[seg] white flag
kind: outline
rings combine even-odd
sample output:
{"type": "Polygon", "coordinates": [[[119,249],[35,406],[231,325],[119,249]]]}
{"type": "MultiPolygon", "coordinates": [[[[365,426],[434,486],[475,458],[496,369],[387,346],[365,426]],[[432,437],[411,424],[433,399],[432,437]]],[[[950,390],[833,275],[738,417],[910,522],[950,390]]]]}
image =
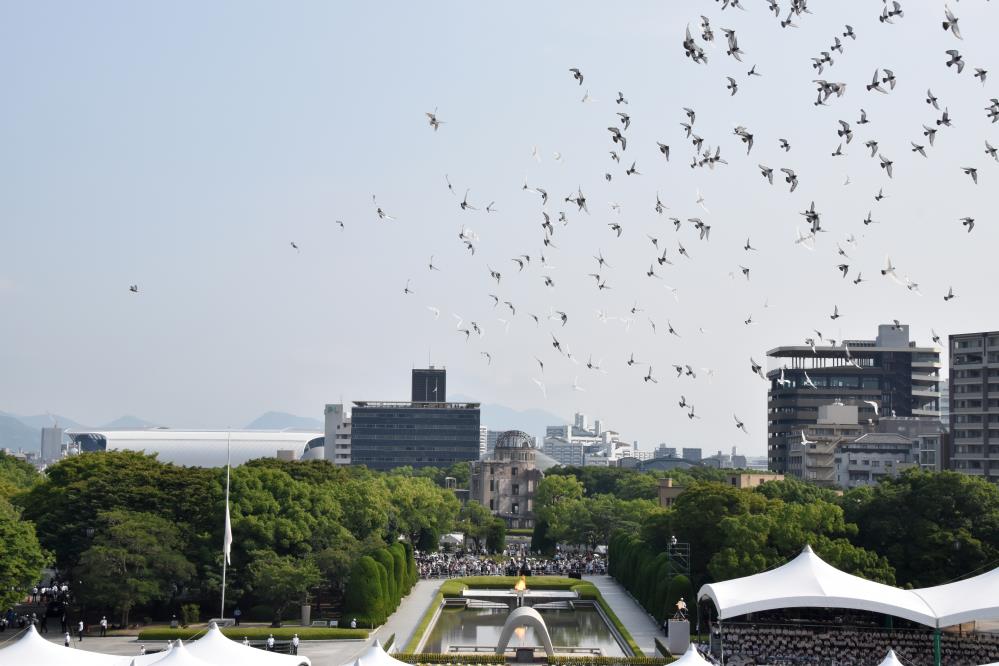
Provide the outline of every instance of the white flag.
{"type": "Polygon", "coordinates": [[[223,546],[225,561],[227,565],[231,564],[230,555],[231,557],[231,548],[233,539],[232,535],[230,514],[228,500],[226,504],[225,515],[224,542],[223,546]]]}

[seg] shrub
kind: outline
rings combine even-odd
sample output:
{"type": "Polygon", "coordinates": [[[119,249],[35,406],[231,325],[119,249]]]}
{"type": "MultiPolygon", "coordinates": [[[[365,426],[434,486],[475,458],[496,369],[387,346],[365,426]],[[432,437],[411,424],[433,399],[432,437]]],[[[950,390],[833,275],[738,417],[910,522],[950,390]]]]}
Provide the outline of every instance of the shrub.
{"type": "MultiPolygon", "coordinates": [[[[233,640],[240,640],[245,636],[252,640],[263,640],[273,633],[276,640],[290,640],[294,634],[298,634],[301,640],[330,640],[367,639],[369,632],[365,629],[313,627],[283,627],[279,628],[242,626],[238,627],[221,627],[222,634],[233,640]]],[[[205,634],[206,628],[173,629],[161,627],[141,630],[136,640],[143,641],[182,639],[186,641],[199,638],[205,634]]]]}
{"type": "Polygon", "coordinates": [[[196,624],[200,618],[200,607],[198,604],[190,603],[181,606],[181,624],[185,628],[192,624],[196,624]]]}
{"type": "Polygon", "coordinates": [[[386,615],[395,610],[401,597],[400,590],[400,586],[396,580],[395,575],[395,565],[394,558],[386,548],[380,548],[373,553],[372,556],[384,570],[386,582],[385,595],[386,615]]]}
{"type": "MultiPolygon", "coordinates": [[[[352,569],[349,581],[346,589],[344,601],[344,617],[358,616],[367,618],[380,624],[384,620],[385,612],[382,589],[379,574],[380,566],[370,555],[359,558],[352,569]]],[[[380,575],[384,576],[383,568],[380,575]]]]}

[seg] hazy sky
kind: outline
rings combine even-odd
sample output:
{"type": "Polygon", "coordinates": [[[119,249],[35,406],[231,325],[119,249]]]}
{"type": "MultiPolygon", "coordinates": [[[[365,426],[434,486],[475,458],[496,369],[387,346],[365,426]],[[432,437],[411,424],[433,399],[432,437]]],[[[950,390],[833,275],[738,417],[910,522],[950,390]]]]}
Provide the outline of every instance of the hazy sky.
{"type": "Polygon", "coordinates": [[[326,401],[408,398],[408,370],[429,360],[448,366],[449,391],[521,409],[539,407],[567,416],[582,410],[649,448],[659,442],[765,453],[766,384],[750,373],[749,360],[780,344],[800,344],[816,328],[834,338],[872,338],[878,323],[900,318],[927,345],[930,335],[998,328],[995,297],[999,166],[983,153],[985,138],[999,146],[999,131],[984,114],[997,85],[972,78],[974,66],[993,69],[999,6],[978,0],[955,3],[965,40],[942,31],[943,3],[903,0],[905,16],[893,25],[879,23],[880,2],[812,2],[798,29],[781,29],[763,0],[743,0],[748,11],[726,10],[713,1],[603,3],[35,2],[0,7],[0,146],[0,410],[24,414],[50,411],[95,424],[127,412],[171,425],[240,425],[269,408],[320,418],[326,401]],[[828,48],[847,22],[857,31],[821,78],[849,83],[845,96],[816,108],[811,57],[828,48]],[[684,105],[698,112],[694,130],[730,164],[690,169],[693,150],[682,129],[684,105]],[[716,35],[705,67],[684,58],[681,44],[686,23],[699,35],[700,14],[709,16],[716,35]],[[909,148],[940,115],[923,101],[929,85],[953,118],[925,159],[909,148]],[[542,270],[541,199],[520,189],[525,180],[548,191],[557,248],[544,251],[552,267],[542,270]],[[792,242],[813,199],[826,229],[811,252],[792,242]],[[610,132],[622,109],[633,116],[621,165],[610,161],[610,132]],[[685,221],[680,231],[653,210],[657,190],[672,216],[702,218],[713,228],[707,242],[685,221]],[[797,170],[802,183],[792,195],[783,181],[767,185],[756,164],[797,170]],[[879,275],[886,254],[921,287],[921,297],[879,275]],[[863,89],[878,66],[894,70],[899,85],[889,96],[863,89]],[[890,181],[862,143],[873,137],[895,164],[890,181]],[[644,275],[657,252],[646,235],[657,236],[674,265],[656,266],[662,281],[644,275]],[[850,121],[857,136],[836,159],[838,119],[850,121]],[[736,29],[744,63],[725,55],[723,27],[736,29]],[[479,323],[486,334],[466,342],[451,314],[479,323]],[[960,76],[944,65],[946,48],[959,48],[969,65],[960,76]],[[468,187],[473,205],[495,203],[498,213],[462,211],[457,204],[468,187]],[[579,185],[587,195],[590,216],[562,200],[579,185]],[[592,277],[600,250],[612,267],[600,271],[610,289],[598,291],[592,277]],[[658,384],[642,382],[648,368],[624,364],[631,353],[653,365],[658,384]],[[472,257],[457,236],[464,224],[480,237],[472,257]],[[756,137],[751,155],[731,132],[744,124],[756,137]],[[676,380],[670,363],[690,363],[699,377],[676,380]],[[550,331],[582,362],[578,366],[552,349],[550,331]],[[691,421],[675,403],[683,393],[703,418],[691,421]],[[848,279],[838,273],[837,242],[850,254],[848,279]],[[619,319],[600,323],[596,310],[621,319],[641,307],[629,330],[619,319]],[[491,304],[490,292],[515,303],[517,314],[491,304]],[[423,114],[436,108],[443,125],[434,133],[423,114]],[[553,307],[569,314],[568,325],[544,318],[553,307]],[[519,274],[511,257],[531,254],[531,266],[519,274]],[[978,187],[961,170],[962,165],[980,168],[978,187]],[[740,91],[730,98],[724,76],[736,77],[740,91]],[[670,163],[657,152],[656,140],[671,145],[670,163]],[[380,221],[371,194],[395,220],[380,221]],[[749,437],[734,429],[733,412],[746,422],[749,437]],[[957,220],[978,218],[970,236],[957,220]],[[582,87],[568,73],[570,66],[583,70],[582,87]],[[941,298],[951,284],[959,296],[946,304],[941,298]],[[667,318],[683,337],[664,336],[667,318]],[[503,273],[500,285],[491,279],[487,265],[503,273]],[[700,187],[710,214],[694,202],[700,187]],[[584,367],[589,355],[607,374],[584,367]],[[872,122],[857,126],[861,106],[872,122]],[[633,160],[642,175],[624,175],[633,160]],[[758,253],[741,249],[749,235],[758,253]],[[764,76],[746,79],[753,63],[764,76]],[[678,303],[662,285],[679,288],[678,303]],[[858,269],[869,282],[851,284],[858,269]],[[546,399],[531,378],[545,381],[546,399]],[[630,104],[613,103],[619,89],[630,104]],[[606,225],[622,224],[620,239],[606,225]],[[680,241],[692,258],[677,256],[680,241]]]}

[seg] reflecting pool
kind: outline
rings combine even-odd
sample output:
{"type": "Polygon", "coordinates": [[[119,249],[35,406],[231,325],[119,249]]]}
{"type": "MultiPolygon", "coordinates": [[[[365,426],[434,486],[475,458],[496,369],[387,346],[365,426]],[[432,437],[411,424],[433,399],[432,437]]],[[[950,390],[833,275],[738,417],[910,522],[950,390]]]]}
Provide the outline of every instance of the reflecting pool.
{"type": "MultiPolygon", "coordinates": [[[[498,642],[502,628],[510,612],[507,608],[474,608],[445,607],[430,631],[422,651],[430,653],[447,653],[451,646],[467,646],[494,647],[498,642]]],[[[581,605],[574,609],[563,609],[553,610],[536,608],[548,627],[556,651],[561,647],[599,648],[604,656],[624,656],[624,652],[600,614],[595,608],[581,605]]],[[[531,627],[523,627],[511,638],[509,648],[522,646],[541,646],[542,642],[531,627]]]]}

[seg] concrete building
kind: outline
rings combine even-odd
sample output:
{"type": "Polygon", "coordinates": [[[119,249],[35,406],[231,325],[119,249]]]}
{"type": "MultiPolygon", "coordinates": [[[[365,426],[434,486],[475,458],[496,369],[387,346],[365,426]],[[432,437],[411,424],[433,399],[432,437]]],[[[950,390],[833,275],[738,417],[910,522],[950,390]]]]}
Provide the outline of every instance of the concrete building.
{"type": "Polygon", "coordinates": [[[426,369],[413,369],[411,373],[412,382],[411,401],[415,403],[420,402],[424,403],[433,402],[446,402],[446,370],[442,368],[436,368],[432,365],[426,369]]]}
{"type": "Polygon", "coordinates": [[[918,444],[913,440],[898,434],[874,433],[866,433],[855,439],[840,442],[836,450],[836,484],[845,490],[868,485],[875,485],[886,477],[895,477],[905,469],[919,465],[919,453],[918,444]]]}
{"type": "Polygon", "coordinates": [[[937,419],[918,417],[894,417],[880,418],[875,425],[875,431],[879,433],[892,434],[898,434],[908,438],[916,443],[919,453],[919,467],[926,471],[940,471],[948,468],[950,458],[949,445],[950,440],[947,428],[937,419]]]}
{"type": "Polygon", "coordinates": [[[555,460],[561,465],[583,466],[585,461],[584,458],[584,443],[577,439],[569,441],[556,437],[546,437],[544,443],[543,451],[548,456],[555,460]]]}
{"type": "Polygon", "coordinates": [[[654,451],[654,457],[658,457],[671,458],[678,457],[677,451],[676,447],[668,447],[662,442],[654,451]]]}
{"type": "Polygon", "coordinates": [[[815,424],[805,426],[802,431],[804,436],[791,443],[788,456],[787,475],[823,486],[830,487],[837,485],[836,452],[840,442],[857,438],[865,433],[865,428],[858,423],[858,406],[838,403],[820,405],[817,410],[817,418],[815,424]]]}
{"type": "Polygon", "coordinates": [[[324,432],[326,445],[325,458],[337,465],[351,465],[351,423],[350,416],[344,409],[342,404],[336,404],[326,404],[324,412],[324,432]]]}
{"type": "Polygon", "coordinates": [[[351,413],[351,465],[363,464],[372,469],[387,470],[402,466],[446,468],[455,463],[479,460],[480,445],[480,403],[354,401],[351,413]]]}
{"type": "Polygon", "coordinates": [[[693,462],[700,462],[702,459],[702,448],[689,448],[683,447],[681,454],[682,459],[693,462]]]}
{"type": "Polygon", "coordinates": [[[493,457],[471,463],[470,498],[480,503],[495,515],[505,520],[509,528],[534,528],[534,494],[543,477],[542,471],[537,468],[535,438],[520,431],[507,431],[499,435],[493,457]]]}
{"type": "MultiPolygon", "coordinates": [[[[784,480],[784,475],[767,472],[733,472],[726,477],[725,483],[734,487],[742,489],[753,489],[767,482],[784,480]]],[[[658,480],[659,504],[665,508],[671,508],[678,497],[685,492],[686,487],[675,483],[672,478],[663,478],[658,480]]]]}
{"type": "Polygon", "coordinates": [[[767,354],[779,367],[767,373],[770,384],[768,399],[768,460],[771,471],[784,472],[788,469],[790,448],[806,427],[816,423],[819,406],[837,401],[858,406],[858,422],[866,422],[875,418],[874,408],[867,401],[878,403],[880,414],[939,418],[940,348],[921,347],[910,341],[908,325],[880,325],[875,340],[846,340],[835,346],[822,343],[780,347],[770,350],[767,354]]]}
{"type": "Polygon", "coordinates": [[[950,401],[950,468],[966,474],[979,476],[993,482],[999,481],[999,331],[951,335],[949,339],[950,362],[949,377],[950,401]]]}
{"type": "Polygon", "coordinates": [[[54,462],[60,459],[63,454],[63,438],[64,430],[56,425],[51,427],[45,427],[41,429],[40,458],[41,462],[46,463],[54,462]]]}
{"type": "Polygon", "coordinates": [[[483,459],[486,455],[488,442],[488,427],[481,425],[479,427],[479,460],[483,459]]]}
{"type": "Polygon", "coordinates": [[[616,465],[619,458],[626,457],[637,457],[633,445],[621,439],[620,433],[603,427],[603,423],[597,418],[591,427],[585,414],[576,413],[572,425],[547,426],[543,449],[546,454],[564,465],[588,465],[609,466],[616,465]]]}

